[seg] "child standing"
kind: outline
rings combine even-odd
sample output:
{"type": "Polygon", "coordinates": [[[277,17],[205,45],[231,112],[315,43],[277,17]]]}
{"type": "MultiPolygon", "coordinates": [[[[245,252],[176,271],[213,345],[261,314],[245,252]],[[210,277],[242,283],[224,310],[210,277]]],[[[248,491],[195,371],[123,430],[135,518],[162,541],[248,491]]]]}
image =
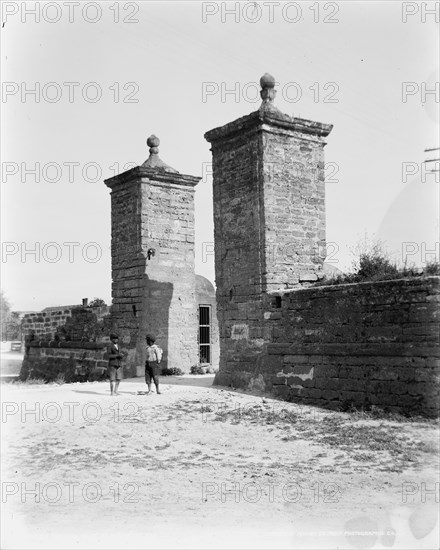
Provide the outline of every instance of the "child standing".
{"type": "Polygon", "coordinates": [[[146,356],[145,371],[145,380],[148,387],[148,394],[151,390],[151,380],[153,379],[156,389],[156,394],[162,394],[159,390],[159,372],[160,364],[162,357],[162,349],[155,344],[155,335],[147,334],[146,338],[147,346],[146,350],[147,354],[146,356]]]}
{"type": "Polygon", "coordinates": [[[123,356],[120,352],[118,342],[118,335],[112,333],[110,336],[111,343],[110,343],[108,356],[109,360],[108,365],[108,370],[110,381],[110,387],[111,395],[119,395],[118,390],[120,382],[122,378],[122,373],[123,369],[122,365],[122,361],[123,356]]]}

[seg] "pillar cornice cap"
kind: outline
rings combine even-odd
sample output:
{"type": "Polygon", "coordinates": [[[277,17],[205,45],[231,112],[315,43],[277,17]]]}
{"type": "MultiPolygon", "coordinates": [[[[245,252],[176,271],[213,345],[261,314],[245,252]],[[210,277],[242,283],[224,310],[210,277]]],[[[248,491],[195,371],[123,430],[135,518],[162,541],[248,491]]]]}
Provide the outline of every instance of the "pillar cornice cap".
{"type": "Polygon", "coordinates": [[[179,185],[189,187],[195,187],[202,178],[201,177],[184,174],[177,172],[171,172],[163,170],[159,170],[141,165],[110,178],[103,181],[112,190],[120,185],[135,182],[145,179],[157,184],[161,184],[165,186],[169,184],[179,185]]]}
{"type": "Polygon", "coordinates": [[[208,142],[212,143],[233,137],[235,135],[260,127],[264,124],[273,127],[316,136],[319,137],[326,137],[331,132],[333,125],[290,116],[279,111],[278,109],[265,108],[260,109],[227,124],[223,126],[214,128],[203,135],[208,142]]]}
{"type": "Polygon", "coordinates": [[[103,181],[107,186],[113,189],[121,184],[128,184],[144,180],[161,185],[171,184],[189,187],[194,187],[202,179],[199,177],[182,174],[162,161],[159,156],[159,150],[160,140],[156,135],[151,134],[146,141],[149,148],[149,158],[141,165],[128,170],[122,173],[107,179],[103,181]]]}

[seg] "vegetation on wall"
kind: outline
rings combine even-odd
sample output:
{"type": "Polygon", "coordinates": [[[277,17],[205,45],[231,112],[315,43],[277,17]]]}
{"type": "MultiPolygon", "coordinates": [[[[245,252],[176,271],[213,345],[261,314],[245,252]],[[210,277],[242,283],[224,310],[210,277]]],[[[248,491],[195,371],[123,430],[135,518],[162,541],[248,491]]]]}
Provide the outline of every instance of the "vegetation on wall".
{"type": "Polygon", "coordinates": [[[102,307],[107,305],[103,299],[95,297],[91,302],[90,301],[89,307],[93,308],[98,307],[102,307]]]}
{"type": "Polygon", "coordinates": [[[355,257],[352,264],[352,271],[349,273],[344,273],[331,276],[326,276],[315,284],[315,286],[332,285],[373,281],[381,281],[411,277],[416,277],[434,275],[440,275],[440,261],[427,261],[424,268],[404,265],[400,266],[394,261],[392,261],[389,254],[381,241],[370,242],[366,238],[362,243],[358,244],[354,252],[355,257]]]}

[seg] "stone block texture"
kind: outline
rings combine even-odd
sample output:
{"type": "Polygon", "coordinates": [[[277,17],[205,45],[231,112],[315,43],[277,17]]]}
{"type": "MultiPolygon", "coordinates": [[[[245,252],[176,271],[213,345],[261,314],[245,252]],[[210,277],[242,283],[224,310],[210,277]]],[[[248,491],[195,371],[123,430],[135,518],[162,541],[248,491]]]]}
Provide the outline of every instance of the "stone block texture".
{"type": "Polygon", "coordinates": [[[48,311],[43,311],[36,313],[31,313],[24,315],[21,326],[23,338],[25,338],[32,333],[38,338],[53,339],[56,333],[58,328],[64,326],[67,320],[71,318],[74,307],[64,308],[54,309],[48,311]]]}
{"type": "Polygon", "coordinates": [[[37,343],[31,343],[28,347],[21,368],[20,377],[23,381],[29,378],[40,378],[50,382],[56,380],[61,374],[66,382],[83,381],[92,381],[105,379],[107,375],[108,363],[108,346],[102,343],[84,342],[63,342],[59,343],[44,341],[37,343]]]}
{"type": "MultiPolygon", "coordinates": [[[[217,312],[220,331],[220,371],[216,379],[219,384],[224,379],[224,370],[239,357],[251,365],[265,351],[270,335],[264,321],[263,297],[268,292],[309,284],[321,277],[325,246],[324,141],[332,126],[301,119],[293,119],[272,107],[267,108],[263,105],[259,110],[222,127],[211,130],[204,137],[210,142],[213,158],[213,188],[214,210],[215,264],[217,294],[217,312]]],[[[246,375],[237,372],[232,376],[239,376],[241,381],[246,375]]]]}
{"type": "Polygon", "coordinates": [[[112,234],[112,324],[119,335],[121,347],[127,350],[127,372],[137,376],[143,374],[145,361],[145,335],[152,332],[156,337],[156,343],[164,349],[163,367],[178,367],[187,372],[192,365],[198,362],[198,314],[195,291],[194,240],[194,188],[200,178],[180,174],[157,159],[157,153],[152,153],[149,157],[155,159],[104,182],[111,188],[112,234]]]}
{"type": "Polygon", "coordinates": [[[433,417],[438,416],[440,393],[440,277],[423,277],[388,281],[317,287],[280,293],[278,302],[272,299],[276,296],[267,296],[266,313],[280,313],[280,319],[272,319],[268,314],[266,322],[272,333],[271,343],[267,347],[267,355],[260,360],[252,376],[262,376],[265,388],[288,398],[324,406],[338,405],[342,406],[353,405],[360,407],[374,405],[396,411],[417,413],[433,417]]]}
{"type": "Polygon", "coordinates": [[[333,126],[285,115],[274,107],[274,78],[267,74],[261,78],[263,103],[258,111],[206,133],[205,137],[211,144],[213,167],[215,266],[217,293],[217,312],[220,330],[220,369],[215,379],[215,384],[270,391],[284,398],[336,408],[353,404],[359,406],[373,405],[434,416],[438,414],[439,382],[439,277],[431,277],[325,287],[312,287],[313,282],[322,277],[322,266],[326,255],[325,240],[324,140],[333,126]]]}

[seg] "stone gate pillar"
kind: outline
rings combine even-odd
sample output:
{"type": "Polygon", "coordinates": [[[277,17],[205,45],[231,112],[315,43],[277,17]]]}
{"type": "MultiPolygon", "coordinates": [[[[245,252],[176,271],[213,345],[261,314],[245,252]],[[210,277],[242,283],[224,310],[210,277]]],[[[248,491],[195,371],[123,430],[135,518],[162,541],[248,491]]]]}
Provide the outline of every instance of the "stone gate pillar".
{"type": "Polygon", "coordinates": [[[220,371],[216,378],[217,383],[245,386],[253,379],[258,357],[263,352],[273,336],[264,316],[264,296],[271,291],[292,288],[315,281],[321,277],[325,251],[324,139],[332,129],[331,125],[293,117],[282,113],[274,106],[275,90],[275,79],[266,73],[260,80],[262,103],[259,110],[206,133],[205,137],[212,145],[215,255],[218,318],[220,329],[220,371]]]}
{"type": "Polygon", "coordinates": [[[158,345],[164,349],[163,366],[178,367],[188,372],[191,365],[198,362],[198,314],[195,294],[194,237],[194,188],[201,178],[179,173],[161,160],[158,154],[159,139],[154,135],[147,140],[151,155],[143,164],[104,181],[111,190],[112,244],[112,323],[119,334],[121,346],[128,351],[127,375],[142,375],[144,371],[145,355],[145,337],[147,333],[155,333],[158,345]]]}

